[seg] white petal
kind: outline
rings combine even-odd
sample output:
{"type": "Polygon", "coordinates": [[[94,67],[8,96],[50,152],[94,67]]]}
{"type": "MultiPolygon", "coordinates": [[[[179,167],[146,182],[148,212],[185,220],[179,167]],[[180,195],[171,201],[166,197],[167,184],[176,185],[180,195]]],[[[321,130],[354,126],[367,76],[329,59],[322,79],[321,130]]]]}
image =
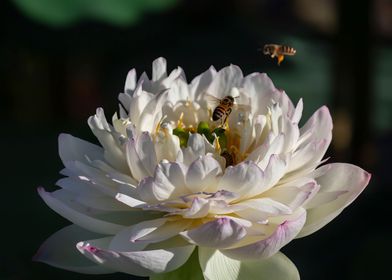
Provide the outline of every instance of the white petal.
{"type": "Polygon", "coordinates": [[[88,123],[92,131],[99,141],[103,147],[105,151],[104,156],[107,161],[113,166],[120,171],[126,172],[126,163],[123,151],[119,141],[121,135],[114,131],[113,132],[110,126],[107,122],[102,108],[98,108],[96,111],[96,115],[92,116],[88,119],[88,123]]]}
{"type": "Polygon", "coordinates": [[[296,107],[293,115],[291,119],[292,122],[298,124],[302,116],[303,106],[303,101],[301,97],[296,107]]]}
{"type": "MultiPolygon", "coordinates": [[[[323,106],[315,112],[312,116],[300,130],[301,135],[298,140],[296,149],[287,172],[299,169],[307,169],[308,166],[320,161],[324,155],[332,139],[332,119],[327,107],[323,106]]],[[[301,174],[297,172],[299,177],[301,174]]]]}
{"type": "MultiPolygon", "coordinates": [[[[314,207],[307,210],[308,216],[304,227],[298,237],[302,237],[310,234],[316,231],[328,223],[338,215],[340,214],[343,209],[353,202],[358,195],[362,192],[369,182],[371,175],[362,169],[354,165],[342,163],[334,163],[319,167],[320,170],[316,170],[315,174],[322,174],[321,176],[315,178],[320,185],[320,196],[325,192],[335,192],[344,191],[346,192],[336,197],[336,199],[328,203],[324,203],[318,207],[314,205],[314,207]]],[[[318,200],[318,194],[313,198],[318,200]]]]}
{"type": "Polygon", "coordinates": [[[138,137],[137,141],[136,150],[138,157],[146,170],[149,174],[150,175],[152,175],[154,171],[157,164],[157,160],[154,147],[151,136],[148,132],[144,132],[138,137]]]}
{"type": "Polygon", "coordinates": [[[291,208],[279,202],[273,200],[269,198],[260,198],[256,199],[251,199],[235,204],[243,209],[235,212],[236,214],[243,218],[256,222],[267,220],[269,217],[281,215],[287,215],[292,214],[291,208]]]}
{"type": "Polygon", "coordinates": [[[222,248],[230,247],[232,245],[236,243],[243,238],[246,234],[246,229],[241,225],[229,218],[225,217],[226,218],[219,218],[213,221],[204,224],[194,229],[187,231],[182,234],[188,241],[203,247],[222,248]]]}
{"type": "Polygon", "coordinates": [[[157,161],[159,162],[163,160],[167,160],[172,162],[179,158],[179,161],[183,162],[182,151],[180,146],[180,142],[178,137],[172,134],[172,129],[170,128],[163,128],[162,137],[159,134],[157,138],[156,137],[155,145],[155,149],[157,156],[157,161]]]}
{"type": "Polygon", "coordinates": [[[128,73],[127,75],[125,84],[124,89],[124,93],[129,95],[131,96],[136,87],[136,71],[135,69],[131,69],[128,73]]]}
{"type": "Polygon", "coordinates": [[[161,57],[153,61],[152,77],[152,81],[157,81],[167,77],[166,69],[166,65],[167,63],[165,58],[161,57]]]}
{"type": "Polygon", "coordinates": [[[219,187],[218,188],[238,194],[242,200],[247,197],[251,197],[259,193],[259,186],[262,182],[264,177],[263,171],[255,164],[251,161],[247,162],[243,162],[235,166],[231,166],[226,169],[224,174],[219,183],[219,187]]]}
{"type": "Polygon", "coordinates": [[[233,87],[239,87],[241,83],[243,76],[241,69],[235,65],[231,65],[222,69],[214,76],[213,80],[205,92],[218,98],[222,98],[225,96],[229,95],[233,87]]]}
{"type": "Polygon", "coordinates": [[[209,200],[198,197],[194,197],[191,203],[192,203],[190,208],[185,209],[177,214],[181,214],[184,218],[191,219],[196,219],[204,217],[208,215],[210,208],[210,202],[209,200]]]}
{"type": "Polygon", "coordinates": [[[190,94],[190,99],[193,100],[197,100],[201,98],[201,93],[205,92],[207,88],[212,81],[214,76],[216,75],[216,71],[214,67],[211,66],[209,69],[200,75],[195,77],[192,81],[189,86],[190,94]]]}
{"type": "Polygon", "coordinates": [[[195,133],[190,135],[187,143],[187,147],[184,149],[183,153],[184,159],[184,163],[188,165],[195,161],[198,157],[203,156],[206,154],[205,147],[205,141],[202,135],[198,134],[199,133],[195,133]]]}
{"type": "Polygon", "coordinates": [[[125,227],[122,225],[112,223],[101,220],[88,215],[84,212],[78,211],[72,208],[63,202],[53,196],[51,193],[45,192],[43,188],[38,188],[38,192],[41,197],[50,208],[59,214],[72,222],[77,225],[91,231],[104,234],[114,234],[125,227]]]}
{"type": "Polygon", "coordinates": [[[275,185],[284,175],[286,173],[287,167],[287,162],[286,158],[282,155],[281,156],[275,155],[271,155],[267,166],[264,171],[264,178],[262,186],[262,190],[265,191],[269,189],[275,185]]]}
{"type": "Polygon", "coordinates": [[[222,172],[221,166],[218,161],[216,161],[210,154],[205,156],[201,156],[190,165],[186,177],[186,184],[188,189],[192,192],[197,192],[202,191],[213,192],[217,191],[216,186],[217,188],[218,178],[217,178],[222,172]]]}
{"type": "Polygon", "coordinates": [[[229,257],[241,260],[248,259],[258,259],[267,258],[273,255],[278,252],[281,248],[292,240],[299,233],[303,226],[305,222],[306,218],[306,211],[300,211],[293,219],[287,220],[280,224],[272,234],[268,237],[258,242],[234,249],[222,250],[222,253],[229,257]]]}
{"type": "Polygon", "coordinates": [[[154,95],[148,92],[143,91],[142,86],[144,84],[139,84],[136,88],[131,99],[130,98],[129,113],[130,121],[134,124],[139,124],[139,117],[146,107],[154,97],[154,95]]]}
{"type": "Polygon", "coordinates": [[[95,245],[98,240],[94,240],[92,241],[82,242],[78,243],[77,248],[88,258],[93,261],[117,271],[140,276],[149,276],[156,273],[163,273],[174,270],[184,264],[192,253],[194,249],[194,245],[190,245],[178,247],[173,247],[141,251],[135,251],[125,252],[105,249],[95,245]]]}
{"type": "Polygon", "coordinates": [[[276,89],[271,80],[265,73],[252,73],[244,78],[241,86],[246,93],[248,93],[252,100],[252,115],[265,115],[268,111],[268,107],[272,104],[273,100],[277,101],[280,97],[280,92],[276,89]]]}
{"type": "Polygon", "coordinates": [[[123,245],[128,243],[132,243],[154,231],[165,223],[168,220],[165,218],[159,218],[157,219],[149,220],[138,223],[119,232],[113,239],[109,248],[113,250],[128,251],[129,249],[123,247],[123,245]],[[118,240],[120,240],[122,245],[118,246],[119,243],[118,240]]]}
{"type": "Polygon", "coordinates": [[[202,268],[205,279],[212,280],[218,279],[221,280],[247,280],[251,279],[266,280],[301,280],[298,271],[293,263],[283,254],[279,252],[267,259],[252,261],[238,260],[232,259],[226,256],[219,251],[208,248],[199,247],[199,261],[202,268]]]}
{"type": "Polygon", "coordinates": [[[62,161],[66,165],[68,161],[72,161],[76,160],[87,163],[87,157],[90,159],[99,159],[103,160],[103,149],[100,147],[78,138],[74,137],[69,134],[60,134],[58,139],[59,147],[59,154],[62,161]]]}
{"type": "Polygon", "coordinates": [[[135,135],[126,143],[126,157],[128,165],[132,173],[133,177],[139,180],[152,175],[154,171],[157,161],[154,146],[152,142],[151,138],[148,133],[143,133],[139,136],[135,135]]]}
{"type": "Polygon", "coordinates": [[[267,197],[288,206],[294,211],[305,203],[319,190],[319,186],[317,185],[316,181],[310,179],[308,183],[307,181],[303,186],[298,187],[294,185],[287,185],[283,186],[275,187],[262,194],[264,198],[267,197]]]}
{"type": "Polygon", "coordinates": [[[166,222],[166,223],[150,233],[138,239],[138,241],[140,241],[152,243],[160,242],[168,239],[177,235],[191,225],[192,221],[190,220],[182,219],[180,220],[175,220],[166,222]]]}
{"type": "Polygon", "coordinates": [[[88,239],[101,238],[101,235],[87,231],[75,225],[71,225],[60,230],[48,238],[41,246],[32,260],[45,263],[55,267],[81,273],[94,274],[98,274],[113,273],[114,271],[105,267],[98,265],[82,256],[75,246],[80,241],[88,239]]]}
{"type": "Polygon", "coordinates": [[[175,198],[186,193],[185,182],[185,176],[186,168],[183,164],[174,162],[162,162],[156,167],[154,177],[149,177],[142,180],[139,185],[137,189],[141,197],[144,201],[155,202],[166,200],[171,198],[175,198]]]}

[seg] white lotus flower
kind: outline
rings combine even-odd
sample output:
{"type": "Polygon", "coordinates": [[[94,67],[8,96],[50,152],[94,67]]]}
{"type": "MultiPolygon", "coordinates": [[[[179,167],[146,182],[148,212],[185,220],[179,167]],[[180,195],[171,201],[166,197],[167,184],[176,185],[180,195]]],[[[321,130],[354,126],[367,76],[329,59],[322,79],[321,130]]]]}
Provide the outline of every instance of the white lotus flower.
{"type": "Polygon", "coordinates": [[[182,69],[178,67],[167,76],[165,59],[159,58],[153,62],[152,81],[144,72],[137,82],[135,69],[128,73],[124,93],[119,94],[120,112],[113,116],[112,125],[108,123],[101,108],[87,122],[102,146],[95,145],[66,134],[59,136],[59,154],[66,168],[61,173],[66,176],[58,181],[59,190],[49,193],[40,188],[38,192],[49,207],[73,223],[53,235],[41,247],[35,259],[57,267],[77,272],[94,274],[120,272],[160,279],[181,279],[176,273],[184,273],[185,268],[201,271],[204,279],[254,279],[255,275],[261,279],[300,279],[295,267],[279,250],[291,240],[311,234],[327,224],[357,197],[369,182],[370,174],[355,165],[336,163],[319,166],[331,140],[332,121],[328,109],[322,106],[300,129],[298,125],[302,112],[302,99],[295,108],[285,92],[276,89],[266,74],[254,73],[244,77],[239,67],[232,65],[224,68],[218,72],[212,67],[188,84],[182,69]],[[226,96],[237,97],[235,103],[245,105],[234,107],[225,126],[211,120],[211,113],[216,105],[209,101],[209,94],[221,99],[226,96]],[[225,151],[234,159],[226,163],[225,151]]]}

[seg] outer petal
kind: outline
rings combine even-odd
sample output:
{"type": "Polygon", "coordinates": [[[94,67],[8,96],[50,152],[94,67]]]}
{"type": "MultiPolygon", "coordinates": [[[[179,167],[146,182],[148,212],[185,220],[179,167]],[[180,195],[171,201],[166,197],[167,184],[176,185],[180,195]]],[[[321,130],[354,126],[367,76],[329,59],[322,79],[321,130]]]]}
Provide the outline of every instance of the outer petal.
{"type": "Polygon", "coordinates": [[[300,278],[298,271],[293,263],[282,253],[278,252],[270,258],[254,261],[242,261],[229,258],[217,250],[200,247],[199,250],[199,260],[206,280],[247,280],[251,279],[266,280],[299,280],[300,278]]]}
{"type": "Polygon", "coordinates": [[[309,166],[313,167],[314,163],[319,162],[323,157],[332,139],[332,119],[327,107],[323,106],[315,112],[312,116],[300,130],[301,135],[298,140],[297,146],[294,152],[289,166],[287,172],[297,170],[296,175],[298,176],[302,174],[297,169],[307,170],[309,166]]]}
{"type": "Polygon", "coordinates": [[[206,280],[203,276],[199,262],[197,251],[196,249],[186,263],[177,269],[171,272],[167,273],[150,276],[150,280],[185,280],[183,279],[190,280],[206,280]]]}
{"type": "Polygon", "coordinates": [[[280,224],[272,234],[264,240],[241,247],[233,249],[223,250],[222,251],[226,256],[237,259],[241,260],[248,259],[258,259],[267,258],[273,255],[277,252],[285,245],[295,238],[302,228],[305,222],[306,218],[306,211],[301,211],[298,216],[291,220],[287,220],[280,224]]]}
{"type": "Polygon", "coordinates": [[[163,273],[171,271],[179,267],[184,264],[192,253],[194,249],[194,245],[180,245],[177,247],[139,251],[123,252],[101,248],[94,244],[100,240],[90,240],[92,241],[81,242],[76,245],[80,252],[92,261],[110,268],[116,271],[122,272],[139,276],[148,276],[157,273],[163,273]]]}
{"type": "Polygon", "coordinates": [[[41,246],[32,260],[45,263],[53,266],[59,268],[81,273],[92,274],[98,274],[113,273],[114,271],[108,268],[98,265],[82,256],[75,246],[79,241],[88,239],[99,238],[103,236],[101,235],[87,231],[75,225],[70,225],[60,230],[48,238],[41,246]]]}
{"type": "Polygon", "coordinates": [[[315,195],[314,199],[318,199],[318,195],[322,196],[326,192],[347,191],[336,196],[335,200],[307,210],[308,213],[306,222],[298,237],[302,237],[310,234],[316,231],[328,223],[333,219],[359,195],[364,189],[368,185],[371,175],[362,169],[354,165],[342,163],[333,163],[321,167],[315,171],[315,179],[321,185],[320,194],[315,195]]]}
{"type": "Polygon", "coordinates": [[[221,248],[225,248],[230,246],[234,244],[243,238],[246,234],[246,229],[241,225],[229,218],[225,217],[223,218],[219,218],[213,221],[204,224],[192,230],[183,233],[183,236],[189,241],[200,246],[204,247],[221,248]]]}
{"type": "Polygon", "coordinates": [[[104,160],[103,153],[103,149],[98,146],[73,136],[69,134],[63,134],[65,133],[59,135],[58,141],[59,145],[59,154],[61,159],[66,166],[67,162],[77,160],[86,163],[88,162],[87,158],[93,160],[97,159],[104,160]]]}
{"type": "Polygon", "coordinates": [[[56,212],[69,220],[74,223],[88,230],[99,233],[106,234],[113,234],[124,228],[124,226],[104,221],[88,215],[86,211],[82,212],[74,209],[62,201],[58,199],[51,193],[45,192],[43,188],[38,188],[38,192],[41,197],[49,207],[56,212]]]}

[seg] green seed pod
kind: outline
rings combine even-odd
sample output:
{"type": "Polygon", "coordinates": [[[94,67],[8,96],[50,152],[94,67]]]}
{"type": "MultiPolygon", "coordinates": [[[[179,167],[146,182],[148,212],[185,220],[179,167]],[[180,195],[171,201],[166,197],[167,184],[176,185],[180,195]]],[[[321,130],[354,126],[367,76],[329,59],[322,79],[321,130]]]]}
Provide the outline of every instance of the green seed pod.
{"type": "Polygon", "coordinates": [[[186,147],[187,145],[188,140],[189,136],[189,132],[186,131],[182,128],[176,127],[178,128],[173,129],[173,134],[179,137],[180,142],[180,146],[182,147],[186,147]]]}
{"type": "Polygon", "coordinates": [[[202,122],[199,123],[197,130],[198,133],[205,136],[210,143],[213,143],[214,139],[215,139],[210,130],[209,126],[207,122],[202,121],[202,122]]]}

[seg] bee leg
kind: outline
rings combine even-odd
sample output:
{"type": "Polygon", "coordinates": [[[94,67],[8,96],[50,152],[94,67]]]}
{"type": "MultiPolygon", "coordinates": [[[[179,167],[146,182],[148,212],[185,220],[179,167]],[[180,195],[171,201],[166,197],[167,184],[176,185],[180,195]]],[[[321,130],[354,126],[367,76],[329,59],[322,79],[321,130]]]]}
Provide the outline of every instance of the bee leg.
{"type": "Polygon", "coordinates": [[[278,55],[277,59],[278,57],[278,65],[280,65],[280,64],[284,59],[284,55],[278,55]]]}
{"type": "Polygon", "coordinates": [[[232,111],[232,109],[230,108],[228,108],[226,114],[225,113],[225,118],[223,122],[223,123],[226,128],[227,122],[228,117],[232,111]]]}

